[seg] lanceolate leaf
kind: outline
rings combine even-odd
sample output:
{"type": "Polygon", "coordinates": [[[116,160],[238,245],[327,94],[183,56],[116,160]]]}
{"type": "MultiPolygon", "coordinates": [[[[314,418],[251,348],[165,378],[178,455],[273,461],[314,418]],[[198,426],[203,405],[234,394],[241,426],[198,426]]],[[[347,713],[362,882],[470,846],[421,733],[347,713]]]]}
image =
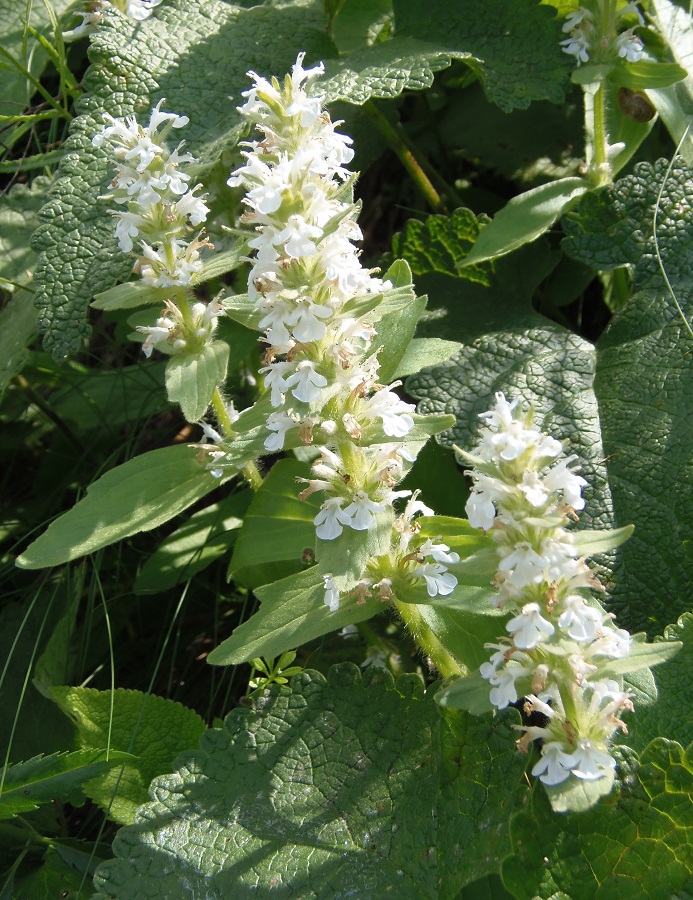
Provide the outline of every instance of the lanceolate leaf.
{"type": "Polygon", "coordinates": [[[108,472],[88,488],[86,496],[58,519],[17,558],[17,566],[33,569],[58,565],[85,555],[138,532],[152,529],[169,520],[218,486],[220,481],[212,477],[198,458],[199,450],[186,444],[156,450],[139,456],[108,472]]]}
{"type": "Polygon", "coordinates": [[[0,797],[0,819],[9,819],[19,814],[36,809],[39,805],[56,800],[80,806],[85,800],[84,786],[90,780],[102,776],[115,766],[121,766],[132,758],[130,754],[116,751],[107,754],[105,750],[85,750],[76,752],[57,753],[44,757],[37,757],[0,770],[3,785],[0,797]]]}
{"type": "Polygon", "coordinates": [[[324,604],[325,588],[323,579],[316,567],[257,589],[255,593],[261,601],[260,609],[248,620],[241,625],[206,658],[213,665],[225,665],[241,663],[256,657],[275,657],[287,650],[293,649],[320,636],[370,618],[383,610],[383,603],[375,598],[360,604],[356,598],[341,599],[338,611],[333,612],[324,604]]]}
{"type": "Polygon", "coordinates": [[[205,735],[199,751],[181,757],[173,773],[154,782],[155,800],[143,807],[134,825],[121,830],[113,846],[117,858],[99,867],[96,888],[120,900],[146,896],[154,899],[174,896],[183,879],[190,891],[214,898],[262,896],[320,898],[344,895],[430,900],[456,897],[464,885],[496,869],[508,850],[508,810],[527,794],[522,758],[515,753],[509,723],[455,714],[446,722],[418,679],[404,676],[394,687],[390,678],[365,685],[354,665],[331,668],[328,679],[312,671],[293,677],[290,687],[270,687],[251,709],[237,709],[228,716],[223,727],[205,735]],[[217,848],[214,854],[199,854],[200,846],[217,848]]]}

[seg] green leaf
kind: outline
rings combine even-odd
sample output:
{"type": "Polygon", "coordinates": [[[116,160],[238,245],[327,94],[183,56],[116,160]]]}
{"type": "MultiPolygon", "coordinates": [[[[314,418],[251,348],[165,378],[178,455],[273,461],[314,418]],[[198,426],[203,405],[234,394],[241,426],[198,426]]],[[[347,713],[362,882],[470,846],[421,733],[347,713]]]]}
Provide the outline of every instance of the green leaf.
{"type": "MultiPolygon", "coordinates": [[[[50,845],[40,866],[26,875],[22,872],[17,878],[12,896],[21,897],[25,900],[48,900],[59,897],[63,900],[92,900],[94,891],[88,886],[91,873],[87,867],[81,871],[74,868],[71,861],[66,862],[61,851],[64,847],[57,840],[51,839],[50,845]]],[[[88,853],[84,854],[88,860],[88,853]]],[[[95,857],[95,862],[100,858],[95,857]]]]}
{"type": "Polygon", "coordinates": [[[259,609],[251,618],[236,628],[231,636],[225,640],[208,655],[207,660],[211,665],[226,665],[242,663],[257,657],[271,658],[330,632],[369,619],[383,610],[383,603],[373,598],[359,604],[358,598],[341,598],[338,611],[331,612],[324,602],[325,588],[322,576],[315,567],[256,589],[255,593],[261,601],[259,609]]]}
{"type": "Polygon", "coordinates": [[[423,222],[415,219],[408,220],[402,232],[393,237],[392,245],[394,256],[404,257],[409,264],[414,275],[436,273],[453,277],[461,276],[488,286],[490,282],[490,265],[473,265],[460,272],[460,261],[469,254],[482,229],[474,214],[469,209],[459,208],[449,216],[435,215],[428,216],[423,222]]]}
{"type": "MultiPolygon", "coordinates": [[[[426,306],[426,297],[414,297],[412,292],[412,301],[406,306],[397,308],[382,315],[377,324],[377,336],[373,343],[373,352],[377,354],[380,365],[378,376],[381,381],[386,384],[391,381],[410,343],[419,320],[426,306]]],[[[383,305],[378,311],[383,311],[383,305]]]]}
{"type": "Polygon", "coordinates": [[[248,294],[240,294],[222,298],[222,305],[227,316],[235,321],[248,328],[256,331],[260,331],[259,323],[262,319],[262,315],[257,308],[249,299],[248,294]]]}
{"type": "Polygon", "coordinates": [[[133,589],[137,593],[154,593],[166,591],[182,581],[190,579],[228,552],[235,540],[237,531],[243,523],[243,516],[250,500],[250,492],[246,490],[232,495],[195,513],[159,545],[153,554],[144,564],[138,574],[133,589]]]}
{"type": "Polygon", "coordinates": [[[265,896],[321,898],[343,895],[411,899],[456,897],[463,886],[496,869],[508,849],[508,812],[527,792],[521,758],[515,753],[508,723],[451,714],[442,718],[429,692],[424,696],[419,679],[404,675],[394,687],[390,678],[365,682],[353,664],[331,668],[327,679],[314,671],[295,676],[288,687],[274,685],[253,701],[252,709],[236,709],[226,719],[223,728],[205,734],[200,751],[181,757],[174,773],[155,782],[155,800],[141,809],[136,824],[121,830],[114,844],[115,859],[100,865],[96,877],[97,889],[120,900],[173,897],[184,878],[190,891],[214,898],[265,896]],[[200,845],[217,847],[213,856],[198,853],[200,845]]]}
{"type": "Polygon", "coordinates": [[[620,87],[625,87],[634,90],[643,90],[667,87],[687,78],[687,71],[676,63],[660,63],[643,60],[632,63],[620,60],[609,72],[609,80],[613,82],[620,87]]]}
{"type": "Polygon", "coordinates": [[[297,483],[297,478],[305,477],[310,473],[307,465],[294,459],[285,459],[277,462],[271,469],[253,498],[236,541],[232,558],[229,567],[229,575],[239,584],[251,587],[267,582],[266,573],[268,564],[280,561],[289,562],[294,566],[294,572],[302,568],[306,550],[313,551],[315,543],[315,528],[313,520],[321,505],[321,498],[314,494],[302,501],[298,496],[300,487],[297,483]]]}
{"type": "Polygon", "coordinates": [[[482,677],[477,669],[471,674],[458,678],[441,689],[436,695],[436,701],[444,708],[465,710],[474,715],[482,715],[495,710],[489,699],[491,687],[488,681],[482,677]]]}
{"type": "MultiPolygon", "coordinates": [[[[0,357],[2,364],[0,371],[0,399],[13,377],[23,369],[28,353],[27,349],[37,332],[37,316],[33,301],[33,293],[20,288],[15,293],[0,311],[0,357]]],[[[0,289],[5,286],[0,279],[0,289]]]]}
{"type": "Polygon", "coordinates": [[[632,299],[616,313],[598,343],[595,389],[599,404],[609,481],[618,521],[635,523],[635,533],[620,551],[628,575],[628,597],[614,596],[612,609],[621,614],[618,622],[632,631],[640,629],[659,630],[688,608],[689,587],[693,578],[693,557],[687,549],[693,537],[690,492],[682,488],[693,480],[693,460],[689,451],[693,440],[693,373],[688,356],[693,339],[684,318],[693,320],[693,202],[689,188],[693,170],[676,161],[671,168],[662,159],[653,166],[644,162],[635,166],[633,173],[600,192],[586,196],[563,221],[567,236],[562,245],[572,256],[600,270],[627,265],[632,268],[634,284],[632,299]]]}
{"type": "Polygon", "coordinates": [[[611,530],[570,530],[573,545],[579,550],[579,556],[590,557],[617,548],[626,542],[632,535],[634,531],[634,526],[630,525],[611,530]]]}
{"type": "Polygon", "coordinates": [[[129,753],[114,751],[107,755],[104,750],[84,750],[72,752],[57,753],[44,757],[39,756],[6,768],[0,771],[3,785],[0,801],[0,821],[38,808],[42,804],[56,800],[79,807],[85,800],[84,786],[89,780],[103,776],[111,769],[132,759],[129,753]]]}
{"type": "Polygon", "coordinates": [[[17,565],[22,568],[35,569],[62,564],[142,531],[150,530],[169,520],[219,485],[221,481],[212,477],[198,460],[199,451],[194,446],[178,445],[148,452],[109,471],[90,486],[85,497],[58,519],[17,558],[17,565]]]}
{"type": "Polygon", "coordinates": [[[636,672],[645,668],[651,668],[669,660],[679,652],[682,646],[681,642],[673,642],[645,643],[643,639],[645,635],[637,635],[630,646],[630,651],[627,657],[605,661],[600,668],[600,678],[614,678],[624,674],[636,672]]]}
{"type": "Polygon", "coordinates": [[[392,376],[396,380],[417,372],[426,367],[440,364],[450,358],[460,349],[461,345],[454,341],[449,341],[438,338],[414,338],[409,343],[392,376]]]}
{"type": "Polygon", "coordinates": [[[569,84],[570,61],[560,48],[561,24],[550,7],[526,0],[507,3],[502,0],[475,0],[461,4],[453,0],[430,0],[423,13],[419,0],[394,0],[395,30],[398,37],[405,35],[430,44],[458,58],[467,53],[479,62],[473,69],[479,73],[487,98],[507,112],[515,108],[525,109],[533,100],[550,100],[555,103],[562,103],[569,84]]]}
{"type": "Polygon", "coordinates": [[[215,389],[225,381],[229,356],[229,347],[225,342],[217,340],[205,345],[199,353],[183,353],[175,355],[168,361],[166,369],[166,384],[169,401],[179,404],[186,420],[193,423],[202,418],[210,405],[215,389]]]}
{"type": "Polygon", "coordinates": [[[618,789],[594,808],[578,815],[557,816],[541,793],[535,790],[532,810],[518,814],[511,824],[514,854],[502,863],[502,877],[505,885],[518,900],[545,900],[558,897],[569,897],[573,900],[589,900],[597,896],[607,898],[641,897],[656,900],[661,897],[686,897],[692,863],[693,813],[687,794],[690,790],[693,761],[690,749],[686,754],[678,744],[658,738],[650,744],[638,762],[633,753],[619,747],[618,789]]]}
{"type": "Polygon", "coordinates": [[[351,528],[345,528],[340,536],[332,540],[316,539],[316,556],[320,573],[332,575],[335,586],[341,591],[349,590],[365,575],[367,563],[370,559],[386,555],[390,551],[393,533],[394,511],[390,508],[375,515],[375,524],[367,530],[354,532],[351,528]]]}
{"type": "Polygon", "coordinates": [[[205,728],[205,723],[198,714],[177,702],[131,690],[100,691],[86,688],[60,687],[52,689],[59,706],[76,722],[81,749],[123,751],[137,758],[124,761],[122,766],[94,779],[83,787],[86,794],[108,812],[109,817],[119,823],[131,823],[137,806],[146,800],[148,786],[152,778],[168,769],[179,752],[196,745],[205,728]]]}
{"type": "Polygon", "coordinates": [[[373,43],[376,35],[380,34],[383,29],[388,30],[392,17],[392,0],[346,0],[335,5],[336,9],[329,19],[329,31],[341,53],[351,53],[373,43]]]}
{"type": "MultiPolygon", "coordinates": [[[[47,55],[38,42],[25,35],[25,26],[30,25],[38,30],[41,34],[50,35],[51,31],[49,14],[42,2],[29,4],[15,0],[1,0],[0,5],[0,45],[14,57],[35,79],[40,76],[47,62],[47,55]]],[[[2,96],[0,103],[0,115],[17,115],[29,106],[34,89],[29,79],[11,66],[5,58],[0,57],[0,69],[3,83],[2,96]]],[[[71,0],[52,0],[53,7],[58,16],[63,16],[67,8],[73,5],[71,0]]]]}
{"type": "Polygon", "coordinates": [[[137,281],[129,281],[115,286],[97,294],[90,304],[92,308],[109,311],[120,309],[128,309],[150,304],[159,304],[163,306],[170,295],[170,288],[155,288],[139,280],[137,281]]]}
{"type": "Polygon", "coordinates": [[[693,695],[693,614],[687,612],[676,625],[667,626],[663,635],[655,638],[655,646],[672,642],[682,644],[682,649],[671,658],[655,669],[656,693],[654,702],[647,706],[636,705],[636,712],[628,721],[629,734],[622,741],[635,750],[642,750],[648,742],[658,736],[677,741],[686,747],[693,742],[693,722],[686,700],[693,695]]]}
{"type": "Polygon", "coordinates": [[[577,177],[568,177],[541,185],[511,199],[482,230],[470,253],[458,264],[465,267],[505,255],[534,240],[547,231],[576,200],[589,189],[589,185],[584,179],[577,177]]]}

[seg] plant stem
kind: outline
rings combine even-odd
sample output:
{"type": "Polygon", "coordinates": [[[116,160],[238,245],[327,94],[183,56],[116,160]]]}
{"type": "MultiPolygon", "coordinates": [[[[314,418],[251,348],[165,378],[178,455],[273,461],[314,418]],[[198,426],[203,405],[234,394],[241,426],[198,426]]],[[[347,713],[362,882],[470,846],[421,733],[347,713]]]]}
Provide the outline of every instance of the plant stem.
{"type": "Polygon", "coordinates": [[[406,603],[395,600],[394,605],[407,628],[425,654],[432,662],[443,678],[469,674],[468,668],[458,661],[446,648],[424,619],[416,604],[406,603]]]}
{"type": "MultiPolygon", "coordinates": [[[[233,437],[235,433],[233,429],[231,421],[218,385],[214,390],[212,400],[214,411],[225,438],[233,437]]],[[[255,462],[251,461],[242,468],[243,473],[253,491],[257,491],[263,483],[263,479],[259,471],[255,462]]]]}
{"type": "Polygon", "coordinates": [[[593,167],[598,185],[608,184],[611,180],[611,171],[608,160],[607,151],[606,116],[605,91],[604,83],[602,80],[593,98],[593,127],[594,161],[593,167]]]}
{"type": "Polygon", "coordinates": [[[416,157],[401,131],[394,127],[380,111],[370,99],[361,107],[383,135],[435,213],[443,213],[447,211],[444,202],[416,157]]]}

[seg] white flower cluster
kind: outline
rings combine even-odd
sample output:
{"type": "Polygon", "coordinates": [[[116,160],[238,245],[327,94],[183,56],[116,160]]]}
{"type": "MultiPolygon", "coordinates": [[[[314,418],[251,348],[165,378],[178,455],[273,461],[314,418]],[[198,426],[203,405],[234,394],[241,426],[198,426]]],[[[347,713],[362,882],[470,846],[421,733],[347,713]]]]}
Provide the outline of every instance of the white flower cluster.
{"type": "Polygon", "coordinates": [[[516,400],[511,403],[499,392],[494,408],[481,416],[485,423],[475,455],[466,457],[475,465],[468,473],[475,483],[466,508],[471,525],[491,532],[497,542],[499,561],[497,578],[498,606],[514,614],[505,627],[509,635],[486,647],[493,651],[490,661],[481,665],[480,674],[491,683],[490,702],[500,710],[526,696],[525,711],[539,711],[548,719],[544,726],[523,726],[525,734],[518,746],[525,751],[532,740],[542,739],[542,756],[531,772],[547,785],[561,784],[571,777],[593,781],[609,773],[616,764],[607,747],[616,728],[626,729],[618,715],[633,708],[628,695],[615,680],[599,676],[608,661],[630,655],[630,634],[613,626],[611,617],[595,605],[585,590],[600,587],[584,559],[580,559],[569,532],[563,526],[585,505],[580,492],[587,482],[570,468],[575,457],[564,457],[561,443],[532,426],[531,414],[523,415],[516,400]]]}
{"type": "Polygon", "coordinates": [[[643,51],[643,43],[634,32],[635,26],[617,34],[618,20],[628,14],[636,14],[640,26],[644,25],[644,20],[635,3],[629,3],[616,13],[615,20],[609,23],[604,33],[604,16],[601,6],[611,0],[598,0],[596,12],[582,6],[567,15],[562,30],[569,36],[560,42],[564,52],[575,57],[578,65],[589,62],[591,56],[598,55],[597,62],[604,61],[615,53],[617,57],[623,58],[629,62],[636,62],[641,59],[643,51]]]}
{"type": "MultiPolygon", "coordinates": [[[[111,145],[117,168],[108,197],[122,208],[109,211],[116,219],[115,231],[121,251],[131,253],[137,240],[140,250],[134,268],[141,276],[144,283],[157,288],[185,288],[190,285],[193,275],[201,269],[200,248],[212,246],[199,233],[190,239],[191,235],[205,220],[209,211],[204,199],[197,194],[202,185],[190,186],[190,175],[184,168],[198,161],[190,154],[182,151],[182,142],[173,150],[169,150],[166,141],[171,129],[180,129],[188,123],[188,117],[162,111],[163,99],[152,110],[147,127],[139,125],[133,115],[121,120],[104,113],[106,124],[92,139],[93,146],[111,145]]],[[[155,326],[138,328],[146,337],[143,349],[148,357],[155,348],[165,353],[196,352],[212,338],[221,310],[219,303],[188,305],[187,300],[180,299],[180,307],[170,298],[155,326]]]]}
{"type": "Polygon", "coordinates": [[[392,490],[413,458],[404,444],[394,442],[412,430],[414,405],[403,402],[393,390],[400,382],[384,386],[377,382],[378,362],[372,346],[376,331],[360,311],[372,308],[374,296],[392,287],[361,266],[354,242],[363,237],[356,221],[358,206],[350,201],[350,172],[344,167],[352,158],[351,139],[336,132],[313,85],[324,67],[304,69],[302,53],[283,84],[249,73],[254,82],[240,111],[262,133],[262,140],[245,143],[245,164],[230,175],[229,186],[246,188],[244,222],[253,226],[256,234],[248,243],[254,251],[248,285],[249,296],[258,310],[267,348],[262,375],[274,411],[268,416],[265,448],[272,453],[283,449],[289,435],[309,445],[317,437],[322,447],[304,495],[320,490],[328,496],[314,521],[320,540],[335,540],[347,527],[359,531],[373,527],[377,515],[406,493],[392,490]]]}
{"type": "Polygon", "coordinates": [[[193,274],[202,267],[198,249],[206,244],[198,238],[187,241],[192,229],[204,223],[209,211],[203,199],[195,194],[201,186],[189,187],[190,176],[183,167],[198,161],[190,154],[181,152],[182,142],[171,152],[165,143],[171,130],[185,127],[189,118],[160,110],[164,101],[160,100],[152,111],[148,125],[144,127],[138,124],[134,116],[116,120],[105,112],[104,117],[107,124],[92,139],[93,146],[100,147],[106,143],[111,145],[116,161],[117,169],[108,197],[124,208],[110,211],[117,218],[116,233],[121,251],[132,252],[135,240],[139,240],[141,251],[136,267],[147,284],[157,287],[189,285],[193,274]]]}
{"type": "MultiPolygon", "coordinates": [[[[397,536],[396,545],[386,559],[372,561],[373,574],[365,575],[348,593],[362,603],[374,595],[383,602],[389,602],[395,594],[395,581],[413,582],[423,579],[429,597],[446,596],[453,592],[458,582],[456,577],[446,568],[461,561],[458,553],[451,551],[449,546],[439,541],[417,538],[420,528],[416,516],[434,516],[433,510],[418,499],[419,491],[415,491],[408,501],[402,514],[395,519],[394,530],[397,536]]],[[[323,576],[325,588],[324,604],[334,611],[339,608],[340,594],[331,573],[323,576]]]]}
{"type": "Polygon", "coordinates": [[[162,0],[90,0],[84,10],[76,10],[75,14],[82,17],[82,22],[67,35],[72,40],[93,33],[105,10],[110,7],[114,7],[127,16],[137,21],[143,21],[151,16],[154,8],[161,4],[162,0]]]}

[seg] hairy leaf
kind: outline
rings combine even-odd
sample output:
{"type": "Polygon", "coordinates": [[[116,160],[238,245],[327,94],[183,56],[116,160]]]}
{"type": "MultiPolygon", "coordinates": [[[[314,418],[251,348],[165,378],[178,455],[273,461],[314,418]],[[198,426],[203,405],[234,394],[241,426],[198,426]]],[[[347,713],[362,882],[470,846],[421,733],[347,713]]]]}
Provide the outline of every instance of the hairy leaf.
{"type": "Polygon", "coordinates": [[[84,786],[85,793],[107,811],[110,818],[120,823],[131,823],[136,807],[146,799],[146,788],[153,777],[166,771],[179,752],[196,745],[206,726],[199,715],[179,703],[137,691],[118,689],[114,692],[72,687],[56,687],[52,692],[60,706],[75,721],[82,750],[119,750],[137,758],[124,760],[122,765],[84,786]]]}
{"type": "Polygon", "coordinates": [[[174,356],[168,361],[166,369],[166,387],[169,400],[180,405],[182,413],[188,422],[196,422],[203,417],[211,402],[215,389],[223,384],[226,377],[229,355],[229,345],[223,341],[217,340],[204,346],[200,352],[195,354],[185,353],[174,356]]]}
{"type": "Polygon", "coordinates": [[[116,859],[99,867],[96,887],[119,900],[147,895],[152,898],[172,896],[182,882],[209,898],[261,896],[318,898],[342,895],[345,890],[365,896],[391,896],[408,900],[456,897],[463,885],[495,869],[508,848],[508,812],[527,791],[522,778],[523,761],[515,753],[508,724],[458,714],[445,721],[417,679],[405,676],[393,687],[391,679],[364,684],[356,667],[349,665],[331,669],[327,680],[315,671],[293,677],[290,688],[273,686],[256,699],[252,709],[237,709],[227,717],[224,728],[206,733],[200,751],[181,757],[173,775],[158,779],[152,787],[153,801],[142,808],[135,825],[121,830],[114,844],[116,859]],[[199,849],[214,846],[213,856],[199,849]]]}
{"type": "Polygon", "coordinates": [[[615,610],[623,613],[620,622],[631,630],[659,630],[688,607],[693,568],[693,559],[686,548],[693,537],[689,487],[693,484],[693,370],[689,360],[693,339],[688,322],[693,316],[692,290],[693,252],[693,204],[690,188],[693,171],[677,161],[671,168],[662,160],[654,166],[641,162],[632,173],[601,192],[585,197],[576,209],[565,217],[565,249],[578,259],[601,270],[627,265],[633,270],[634,292],[630,301],[617,312],[598,343],[595,389],[599,405],[604,453],[608,460],[608,479],[618,522],[635,524],[635,534],[620,551],[628,574],[629,599],[614,597],[615,610]]]}

